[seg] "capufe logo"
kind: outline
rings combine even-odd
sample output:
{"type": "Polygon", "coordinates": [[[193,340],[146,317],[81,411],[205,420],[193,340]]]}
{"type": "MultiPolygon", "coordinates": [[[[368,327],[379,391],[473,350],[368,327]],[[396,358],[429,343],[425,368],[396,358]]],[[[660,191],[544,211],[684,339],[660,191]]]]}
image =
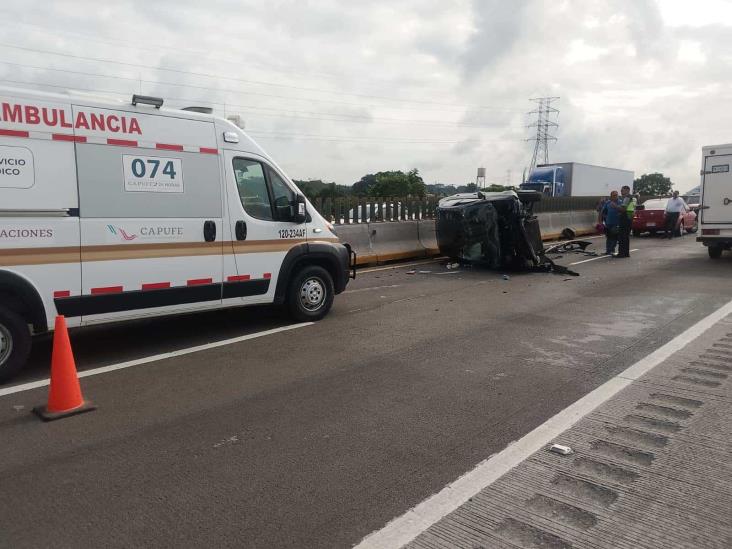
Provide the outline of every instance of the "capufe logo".
{"type": "Polygon", "coordinates": [[[118,133],[143,135],[137,118],[120,115],[80,111],[73,115],[68,111],[61,108],[49,107],[42,107],[3,102],[1,112],[2,120],[6,123],[13,123],[31,125],[44,125],[50,127],[118,133]]]}
{"type": "Polygon", "coordinates": [[[123,228],[109,224],[107,228],[110,234],[125,241],[131,241],[139,238],[142,240],[158,240],[181,239],[184,234],[184,228],[175,226],[141,226],[134,232],[127,232],[123,228]]]}
{"type": "Polygon", "coordinates": [[[112,225],[107,225],[107,227],[112,234],[121,238],[126,241],[131,241],[137,238],[139,236],[135,234],[129,234],[123,229],[119,227],[115,227],[112,225]]]}

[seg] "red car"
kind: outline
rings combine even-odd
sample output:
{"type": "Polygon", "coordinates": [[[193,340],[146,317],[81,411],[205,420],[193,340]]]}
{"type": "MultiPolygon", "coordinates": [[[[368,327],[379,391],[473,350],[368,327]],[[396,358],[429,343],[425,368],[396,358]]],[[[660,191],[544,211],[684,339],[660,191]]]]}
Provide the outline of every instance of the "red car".
{"type": "MultiPolygon", "coordinates": [[[[667,197],[662,199],[651,199],[636,208],[631,227],[633,236],[639,236],[641,233],[648,232],[652,235],[656,233],[665,231],[666,217],[665,209],[668,201],[667,197]]],[[[688,234],[697,232],[698,228],[697,214],[690,210],[680,215],[678,224],[675,231],[675,236],[681,236],[685,230],[688,234]]]]}

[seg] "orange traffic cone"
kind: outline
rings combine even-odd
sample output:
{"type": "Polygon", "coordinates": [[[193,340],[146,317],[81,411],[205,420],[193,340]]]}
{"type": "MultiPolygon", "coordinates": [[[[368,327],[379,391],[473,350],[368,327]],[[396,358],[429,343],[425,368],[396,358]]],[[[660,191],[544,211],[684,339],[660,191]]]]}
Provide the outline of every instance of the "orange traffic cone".
{"type": "Polygon", "coordinates": [[[45,421],[49,421],[93,410],[97,407],[83,399],[77,373],[64,316],[60,315],[56,317],[53,343],[50,388],[47,406],[33,408],[34,412],[45,421]]]}

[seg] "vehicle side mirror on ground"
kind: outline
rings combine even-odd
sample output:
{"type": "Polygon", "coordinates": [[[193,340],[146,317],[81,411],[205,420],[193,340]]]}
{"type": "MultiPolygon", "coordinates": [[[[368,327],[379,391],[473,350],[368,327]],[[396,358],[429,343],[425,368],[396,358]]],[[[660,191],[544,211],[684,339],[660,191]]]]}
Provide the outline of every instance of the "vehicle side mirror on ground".
{"type": "Polygon", "coordinates": [[[305,222],[307,218],[306,205],[306,201],[304,195],[298,194],[295,201],[293,214],[292,219],[293,222],[300,224],[305,222]]]}

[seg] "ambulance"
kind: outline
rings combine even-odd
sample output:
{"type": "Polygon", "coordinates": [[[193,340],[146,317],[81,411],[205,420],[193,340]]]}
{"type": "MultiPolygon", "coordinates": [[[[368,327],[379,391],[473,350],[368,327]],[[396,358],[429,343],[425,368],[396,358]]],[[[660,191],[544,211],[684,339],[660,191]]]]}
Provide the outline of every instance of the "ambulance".
{"type": "Polygon", "coordinates": [[[271,158],[235,124],[198,107],[180,110],[165,109],[161,98],[134,95],[129,102],[112,103],[85,96],[0,88],[0,381],[9,379],[26,364],[34,335],[52,330],[57,315],[64,315],[70,327],[254,304],[285,304],[297,321],[320,320],[354,275],[355,254],[338,240],[332,225],[318,213],[271,158]]]}

